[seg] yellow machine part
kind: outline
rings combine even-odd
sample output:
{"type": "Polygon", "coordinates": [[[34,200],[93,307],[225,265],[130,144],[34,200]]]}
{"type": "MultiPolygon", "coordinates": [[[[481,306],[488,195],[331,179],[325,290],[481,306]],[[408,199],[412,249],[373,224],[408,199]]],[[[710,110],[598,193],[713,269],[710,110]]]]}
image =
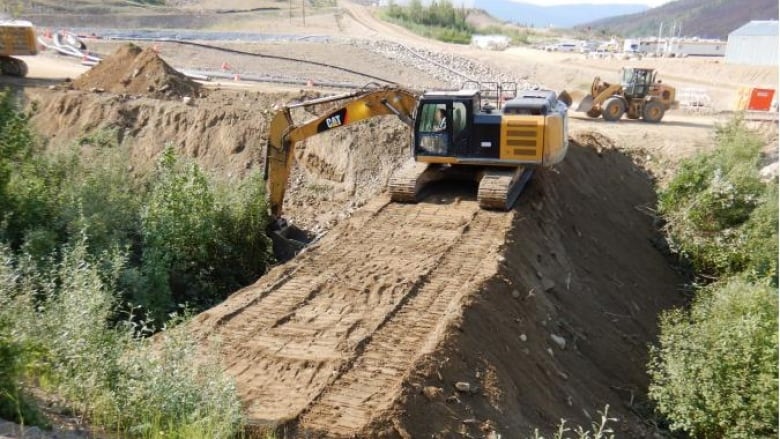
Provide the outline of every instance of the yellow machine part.
{"type": "Polygon", "coordinates": [[[544,151],[544,138],[545,118],[538,116],[526,116],[504,115],[501,121],[501,140],[499,156],[501,160],[508,160],[537,163],[541,163],[544,151]]]}
{"type": "Polygon", "coordinates": [[[568,139],[564,137],[566,130],[564,116],[560,114],[554,113],[544,116],[506,115],[502,118],[501,131],[500,160],[506,160],[539,165],[547,167],[554,165],[562,161],[566,154],[568,146],[568,139]]]}
{"type": "Polygon", "coordinates": [[[0,56],[7,56],[34,55],[38,52],[35,32],[32,23],[20,21],[0,21],[0,56]]]}

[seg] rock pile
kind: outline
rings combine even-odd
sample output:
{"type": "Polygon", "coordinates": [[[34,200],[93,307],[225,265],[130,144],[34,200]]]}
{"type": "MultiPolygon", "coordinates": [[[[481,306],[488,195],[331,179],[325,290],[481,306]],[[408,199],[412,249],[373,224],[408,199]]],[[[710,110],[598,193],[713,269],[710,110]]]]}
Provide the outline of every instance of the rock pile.
{"type": "Polygon", "coordinates": [[[417,48],[410,48],[400,43],[385,41],[353,40],[351,45],[369,50],[408,66],[412,66],[456,88],[461,86],[464,81],[497,82],[517,82],[520,88],[530,88],[536,85],[529,82],[529,77],[520,77],[496,70],[467,58],[461,57],[457,55],[417,48]]]}

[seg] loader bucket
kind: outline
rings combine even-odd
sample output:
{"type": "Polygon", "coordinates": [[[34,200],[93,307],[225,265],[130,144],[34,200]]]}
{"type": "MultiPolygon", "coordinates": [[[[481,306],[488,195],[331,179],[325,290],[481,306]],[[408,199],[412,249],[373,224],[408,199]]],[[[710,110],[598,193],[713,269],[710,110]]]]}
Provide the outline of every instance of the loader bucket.
{"type": "Polygon", "coordinates": [[[588,95],[583,98],[579,103],[575,111],[580,112],[586,112],[590,111],[593,107],[593,101],[594,99],[592,95],[588,95]]]}

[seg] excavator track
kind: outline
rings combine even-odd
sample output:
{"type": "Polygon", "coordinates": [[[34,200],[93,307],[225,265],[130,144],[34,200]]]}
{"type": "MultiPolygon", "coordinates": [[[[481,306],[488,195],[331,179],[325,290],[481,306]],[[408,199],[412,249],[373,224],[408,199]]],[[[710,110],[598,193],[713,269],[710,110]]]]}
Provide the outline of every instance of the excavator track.
{"type": "Polygon", "coordinates": [[[484,209],[499,210],[509,210],[514,204],[533,173],[532,169],[524,167],[520,167],[512,170],[492,169],[485,170],[479,185],[478,194],[478,198],[479,206],[484,209]]]}
{"type": "Polygon", "coordinates": [[[407,203],[414,203],[419,201],[424,187],[428,184],[444,177],[443,172],[437,165],[430,165],[426,163],[416,162],[414,166],[400,171],[389,180],[388,187],[392,201],[407,203]]]}

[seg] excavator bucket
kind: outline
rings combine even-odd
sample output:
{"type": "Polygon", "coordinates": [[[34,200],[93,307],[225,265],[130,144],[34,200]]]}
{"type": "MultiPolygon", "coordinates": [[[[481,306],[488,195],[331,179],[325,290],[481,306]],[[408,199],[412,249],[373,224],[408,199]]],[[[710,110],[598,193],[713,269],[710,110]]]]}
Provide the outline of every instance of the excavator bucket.
{"type": "Polygon", "coordinates": [[[580,112],[586,112],[590,111],[593,107],[593,104],[594,98],[592,95],[588,95],[583,98],[579,103],[576,108],[575,111],[580,112]]]}

